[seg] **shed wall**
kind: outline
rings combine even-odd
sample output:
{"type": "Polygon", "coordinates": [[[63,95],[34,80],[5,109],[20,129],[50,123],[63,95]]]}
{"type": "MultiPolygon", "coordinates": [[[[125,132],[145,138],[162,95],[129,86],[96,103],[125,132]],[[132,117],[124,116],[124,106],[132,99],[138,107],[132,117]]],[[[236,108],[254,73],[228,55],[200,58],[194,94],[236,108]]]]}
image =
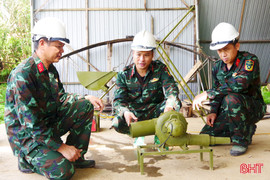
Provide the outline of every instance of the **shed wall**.
{"type": "MultiPolygon", "coordinates": [[[[187,10],[175,10],[175,8],[188,8],[180,0],[148,0],[146,5],[147,11],[145,11],[144,0],[89,0],[87,5],[86,0],[67,0],[49,1],[43,5],[44,1],[32,1],[33,9],[33,19],[36,20],[49,16],[53,16],[62,20],[66,25],[71,48],[75,50],[96,43],[116,39],[121,39],[127,36],[133,36],[138,32],[144,29],[151,31],[153,30],[154,35],[160,40],[164,38],[183,16],[186,14],[187,10]],[[160,10],[154,9],[159,7],[160,10]]],[[[78,53],[78,55],[74,55],[69,58],[65,58],[55,65],[59,72],[62,83],[66,83],[65,88],[67,92],[72,92],[82,94],[90,94],[100,96],[102,92],[89,91],[79,84],[76,84],[78,81],[76,74],[77,71],[95,71],[95,69],[87,64],[83,59],[90,63],[100,71],[109,71],[114,69],[117,72],[122,70],[127,61],[132,60],[129,58],[131,41],[123,43],[113,44],[111,60],[110,65],[107,60],[107,46],[102,46],[78,53]],[[78,57],[79,55],[83,58],[78,57]]],[[[183,77],[194,64],[194,55],[181,49],[170,47],[170,57],[183,77]]],[[[195,41],[194,34],[195,30],[194,25],[195,21],[194,18],[187,26],[179,37],[174,41],[186,44],[194,45],[195,41]]],[[[171,42],[179,32],[193,15],[191,12],[166,40],[171,42]]],[[[198,91],[196,82],[190,84],[192,91],[198,91]]],[[[194,4],[192,0],[185,1],[189,6],[194,4]]],[[[66,46],[65,53],[72,52],[66,46]]],[[[155,57],[158,58],[160,56],[155,51],[155,57]]],[[[181,99],[185,98],[185,95],[181,95],[181,99]]]]}
{"type": "MultiPolygon", "coordinates": [[[[260,59],[261,81],[265,83],[270,67],[269,55],[270,45],[270,0],[225,0],[200,0],[199,9],[199,25],[200,39],[201,45],[204,51],[208,54],[212,56],[218,57],[217,52],[209,50],[209,44],[211,40],[211,33],[214,28],[218,23],[222,22],[226,22],[230,23],[234,25],[236,29],[240,31],[240,51],[247,51],[254,54],[260,59]],[[243,14],[241,13],[243,8],[243,14]]],[[[268,79],[268,84],[270,81],[268,79]]]]}

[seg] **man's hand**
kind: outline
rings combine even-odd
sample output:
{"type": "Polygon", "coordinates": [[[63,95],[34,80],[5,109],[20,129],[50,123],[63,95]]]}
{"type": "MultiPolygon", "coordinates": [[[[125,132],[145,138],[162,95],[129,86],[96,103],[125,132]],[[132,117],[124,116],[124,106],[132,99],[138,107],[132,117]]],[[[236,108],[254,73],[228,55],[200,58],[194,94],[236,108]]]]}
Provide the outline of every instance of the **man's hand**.
{"type": "Polygon", "coordinates": [[[100,110],[98,111],[102,112],[104,108],[104,104],[103,104],[102,100],[96,97],[91,95],[87,95],[86,97],[85,95],[85,99],[89,100],[94,106],[95,111],[96,110],[100,110]]]}
{"type": "Polygon", "coordinates": [[[65,158],[72,162],[75,162],[79,157],[80,159],[81,155],[82,149],[78,149],[74,146],[70,146],[65,144],[62,144],[58,149],[57,151],[61,153],[65,158]]]}
{"type": "Polygon", "coordinates": [[[166,106],[164,110],[164,113],[169,111],[174,110],[173,107],[169,106],[168,107],[166,106]]]}
{"type": "Polygon", "coordinates": [[[202,101],[208,100],[207,99],[208,95],[207,97],[207,93],[205,90],[204,92],[196,96],[193,101],[193,110],[197,110],[195,109],[199,110],[199,107],[202,106],[202,101]]]}
{"type": "Polygon", "coordinates": [[[212,113],[208,115],[207,118],[207,125],[211,126],[212,128],[213,126],[213,125],[216,119],[217,115],[218,114],[212,113]]]}
{"type": "Polygon", "coordinates": [[[137,122],[138,118],[131,112],[127,111],[124,112],[124,117],[128,126],[130,126],[131,122],[137,122]]]}

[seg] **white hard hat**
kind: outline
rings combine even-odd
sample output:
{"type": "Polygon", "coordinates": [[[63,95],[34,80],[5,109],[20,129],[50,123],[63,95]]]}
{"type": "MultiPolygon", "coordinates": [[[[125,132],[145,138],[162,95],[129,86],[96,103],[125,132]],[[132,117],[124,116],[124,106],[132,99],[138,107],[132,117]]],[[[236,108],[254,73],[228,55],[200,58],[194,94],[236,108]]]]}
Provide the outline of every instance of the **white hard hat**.
{"type": "Polygon", "coordinates": [[[156,47],[156,40],[153,34],[145,30],[143,30],[136,34],[131,45],[131,49],[137,51],[150,51],[155,49],[156,47]]]}
{"type": "Polygon", "coordinates": [[[53,17],[48,17],[42,19],[37,22],[32,30],[33,37],[33,41],[39,40],[40,38],[44,37],[48,38],[49,41],[60,41],[68,43],[70,42],[69,39],[66,38],[66,29],[64,23],[58,19],[53,17]]]}
{"type": "Polygon", "coordinates": [[[212,41],[210,45],[210,49],[213,50],[217,50],[222,48],[226,46],[227,44],[232,43],[239,37],[239,33],[231,24],[224,22],[220,23],[214,28],[214,29],[212,33],[212,41]]]}

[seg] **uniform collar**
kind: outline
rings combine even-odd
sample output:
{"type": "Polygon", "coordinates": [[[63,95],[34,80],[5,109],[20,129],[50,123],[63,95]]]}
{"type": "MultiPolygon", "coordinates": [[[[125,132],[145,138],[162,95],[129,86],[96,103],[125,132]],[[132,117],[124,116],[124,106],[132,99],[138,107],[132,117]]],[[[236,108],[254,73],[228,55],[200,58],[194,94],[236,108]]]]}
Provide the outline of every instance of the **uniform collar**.
{"type": "Polygon", "coordinates": [[[234,69],[239,67],[240,65],[241,59],[240,61],[241,57],[241,54],[239,52],[238,50],[237,55],[232,66],[230,70],[227,69],[227,65],[221,60],[223,65],[222,64],[223,68],[223,72],[224,71],[227,72],[225,71],[230,71],[234,69]]]}
{"type": "MultiPolygon", "coordinates": [[[[153,61],[152,61],[148,68],[148,70],[146,74],[146,76],[151,72],[155,71],[154,70],[153,61]]],[[[131,77],[135,76],[136,71],[136,67],[135,62],[132,67],[131,77]]]]}
{"type": "MultiPolygon", "coordinates": [[[[32,56],[36,65],[39,72],[40,73],[42,73],[48,70],[46,68],[45,66],[41,60],[37,55],[35,52],[34,52],[32,56]]],[[[49,68],[49,70],[51,66],[50,64],[49,68]]]]}

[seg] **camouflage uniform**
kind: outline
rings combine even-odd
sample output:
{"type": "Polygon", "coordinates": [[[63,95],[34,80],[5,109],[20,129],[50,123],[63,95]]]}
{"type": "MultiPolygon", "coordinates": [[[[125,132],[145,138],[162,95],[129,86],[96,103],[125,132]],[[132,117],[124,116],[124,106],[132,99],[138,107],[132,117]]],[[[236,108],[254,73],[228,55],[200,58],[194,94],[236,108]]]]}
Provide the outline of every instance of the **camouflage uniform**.
{"type": "Polygon", "coordinates": [[[232,143],[235,145],[239,145],[246,147],[251,143],[252,137],[255,131],[256,127],[255,123],[259,121],[264,115],[266,111],[266,106],[262,97],[261,92],[259,62],[256,56],[247,52],[240,52],[239,50],[235,62],[229,71],[226,65],[222,60],[217,61],[212,71],[213,77],[213,88],[207,91],[207,94],[210,100],[211,108],[211,113],[216,113],[217,117],[213,127],[205,125],[200,133],[209,134],[213,136],[220,136],[231,137],[232,143]]]}
{"type": "Polygon", "coordinates": [[[82,158],[87,151],[91,132],[93,110],[93,106],[89,101],[78,95],[66,93],[59,79],[59,75],[55,67],[51,64],[47,70],[39,58],[34,53],[32,57],[24,61],[13,70],[8,78],[5,109],[5,121],[8,139],[15,156],[18,156],[20,169],[30,169],[34,172],[38,173],[52,179],[69,179],[74,173],[74,165],[63,156],[57,150],[63,142],[60,137],[69,131],[70,133],[67,138],[66,144],[75,146],[76,148],[83,149],[82,158]]]}
{"type": "Polygon", "coordinates": [[[142,83],[137,76],[135,64],[132,64],[126,67],[123,71],[118,73],[116,84],[117,85],[116,89],[114,93],[115,97],[114,102],[115,113],[115,117],[113,120],[113,126],[118,132],[126,134],[130,132],[123,115],[125,111],[133,112],[138,119],[138,121],[141,121],[158,117],[163,112],[166,105],[173,107],[177,111],[179,111],[181,106],[181,102],[178,97],[179,91],[173,77],[172,77],[164,64],[158,60],[156,60],[151,63],[145,76],[142,83]],[[163,87],[165,91],[165,95],[164,96],[163,87]]]}

